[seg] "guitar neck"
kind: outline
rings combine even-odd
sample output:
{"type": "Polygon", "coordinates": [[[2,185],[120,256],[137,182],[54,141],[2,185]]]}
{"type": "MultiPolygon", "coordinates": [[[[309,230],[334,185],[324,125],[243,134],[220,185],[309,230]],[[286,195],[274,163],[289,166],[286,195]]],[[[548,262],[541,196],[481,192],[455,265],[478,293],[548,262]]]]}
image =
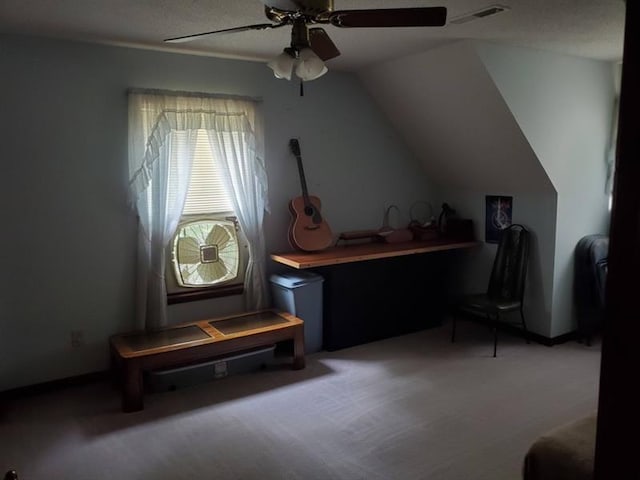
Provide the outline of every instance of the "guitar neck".
{"type": "Polygon", "coordinates": [[[302,159],[301,156],[297,155],[296,158],[297,158],[297,162],[300,180],[302,192],[302,195],[305,200],[305,203],[307,203],[309,198],[306,180],[302,163],[302,159]]]}
{"type": "Polygon", "coordinates": [[[305,206],[310,206],[308,191],[304,171],[302,160],[301,152],[298,140],[294,138],[290,140],[289,145],[292,152],[296,158],[302,191],[302,195],[304,199],[305,206]]]}

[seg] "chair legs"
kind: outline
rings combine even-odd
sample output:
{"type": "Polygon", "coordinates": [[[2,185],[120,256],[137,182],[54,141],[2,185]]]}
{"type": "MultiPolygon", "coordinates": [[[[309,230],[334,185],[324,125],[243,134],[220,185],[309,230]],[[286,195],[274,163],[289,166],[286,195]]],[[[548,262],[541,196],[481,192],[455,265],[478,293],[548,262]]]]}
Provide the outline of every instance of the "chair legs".
{"type": "MultiPolygon", "coordinates": [[[[520,313],[524,334],[525,339],[527,344],[530,344],[530,341],[522,306],[520,309],[520,313]]],[[[493,327],[494,339],[494,352],[493,357],[496,357],[497,351],[497,325],[499,321],[499,314],[496,314],[495,323],[493,327]]],[[[491,316],[487,315],[488,318],[491,322],[491,316]]]]}
{"type": "MultiPolygon", "coordinates": [[[[494,326],[492,328],[494,336],[494,348],[493,357],[497,357],[497,342],[498,338],[497,329],[497,324],[499,321],[499,316],[497,313],[496,316],[495,323],[489,314],[487,314],[487,321],[494,326]]],[[[456,327],[457,323],[455,314],[452,317],[452,327],[451,342],[454,343],[456,334],[456,327]]]]}
{"type": "MultiPolygon", "coordinates": [[[[494,358],[497,356],[497,352],[498,334],[497,327],[499,320],[499,314],[496,313],[495,323],[494,321],[493,324],[494,344],[493,356],[494,358]]],[[[491,319],[490,315],[486,315],[489,320],[491,323],[491,319]]]]}
{"type": "MultiPolygon", "coordinates": [[[[497,357],[498,331],[498,325],[500,321],[499,314],[495,313],[495,319],[489,314],[486,315],[487,321],[491,326],[493,333],[494,338],[494,342],[493,357],[497,357]]],[[[529,333],[527,328],[523,310],[524,309],[520,308],[520,315],[525,339],[527,344],[530,344],[529,333]]],[[[456,315],[452,315],[452,323],[451,342],[455,344],[457,321],[456,315]]]]}
{"type": "Polygon", "coordinates": [[[528,330],[526,324],[522,306],[520,308],[520,314],[523,328],[526,341],[527,344],[530,344],[530,342],[528,330]]]}

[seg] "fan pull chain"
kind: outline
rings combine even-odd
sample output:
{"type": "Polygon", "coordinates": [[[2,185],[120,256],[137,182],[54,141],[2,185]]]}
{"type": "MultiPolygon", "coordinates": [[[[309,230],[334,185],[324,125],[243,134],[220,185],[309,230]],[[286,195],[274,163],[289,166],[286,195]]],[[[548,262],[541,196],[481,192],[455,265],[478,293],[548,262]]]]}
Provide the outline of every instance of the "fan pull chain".
{"type": "Polygon", "coordinates": [[[304,83],[302,79],[300,81],[300,95],[301,97],[304,96],[304,90],[303,83],[304,83]]]}

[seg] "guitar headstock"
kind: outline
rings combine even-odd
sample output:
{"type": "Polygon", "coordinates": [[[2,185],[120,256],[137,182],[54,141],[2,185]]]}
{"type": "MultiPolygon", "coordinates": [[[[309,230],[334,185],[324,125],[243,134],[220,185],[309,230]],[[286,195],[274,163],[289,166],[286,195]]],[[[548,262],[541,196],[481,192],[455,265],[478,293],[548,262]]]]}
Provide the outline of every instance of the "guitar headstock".
{"type": "Polygon", "coordinates": [[[291,151],[296,157],[300,157],[301,156],[301,152],[299,143],[298,139],[294,138],[291,138],[289,142],[289,146],[291,151]]]}

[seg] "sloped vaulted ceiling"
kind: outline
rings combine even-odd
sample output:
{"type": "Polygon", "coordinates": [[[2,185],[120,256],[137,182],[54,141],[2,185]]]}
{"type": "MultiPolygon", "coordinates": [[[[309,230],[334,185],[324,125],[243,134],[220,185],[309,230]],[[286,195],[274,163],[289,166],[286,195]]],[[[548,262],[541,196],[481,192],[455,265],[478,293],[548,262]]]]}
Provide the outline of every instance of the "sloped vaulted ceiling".
{"type": "Polygon", "coordinates": [[[376,66],[362,72],[361,78],[366,87],[390,118],[407,143],[421,161],[430,178],[442,186],[480,190],[503,190],[507,187],[520,191],[554,191],[553,186],[471,43],[459,42],[376,66]]]}

